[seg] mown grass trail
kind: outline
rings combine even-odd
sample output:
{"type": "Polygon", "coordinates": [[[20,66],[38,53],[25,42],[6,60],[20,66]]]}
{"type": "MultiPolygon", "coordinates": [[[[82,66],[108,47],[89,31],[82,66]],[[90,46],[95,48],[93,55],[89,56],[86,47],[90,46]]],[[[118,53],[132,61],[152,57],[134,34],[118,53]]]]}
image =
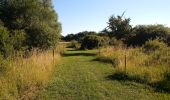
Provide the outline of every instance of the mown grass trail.
{"type": "Polygon", "coordinates": [[[49,85],[45,91],[41,93],[39,98],[47,100],[166,100],[170,99],[170,95],[157,92],[145,85],[140,84],[133,82],[113,80],[108,77],[113,74],[112,73],[114,69],[112,65],[95,61],[95,55],[96,51],[95,50],[83,51],[75,51],[71,49],[68,49],[65,53],[61,60],[61,62],[56,68],[54,71],[54,76],[49,83],[49,85]]]}

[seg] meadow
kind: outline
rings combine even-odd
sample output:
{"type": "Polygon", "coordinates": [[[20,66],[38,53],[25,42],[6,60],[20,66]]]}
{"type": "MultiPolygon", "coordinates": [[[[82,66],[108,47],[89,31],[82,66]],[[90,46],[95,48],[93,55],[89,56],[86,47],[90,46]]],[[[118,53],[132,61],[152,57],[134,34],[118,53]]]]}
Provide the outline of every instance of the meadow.
{"type": "MultiPolygon", "coordinates": [[[[96,33],[94,27],[99,28],[100,24],[90,21],[91,18],[95,17],[98,12],[102,12],[102,10],[94,11],[90,15],[86,15],[83,10],[83,15],[78,12],[75,15],[72,10],[68,13],[67,18],[64,22],[69,22],[70,34],[66,33],[65,24],[60,22],[58,13],[56,11],[54,0],[0,0],[0,100],[153,100],[170,100],[170,27],[164,24],[131,25],[131,18],[125,18],[125,11],[120,15],[112,14],[106,22],[106,26],[96,33]],[[83,31],[90,27],[92,31],[84,31],[76,33],[72,33],[73,30],[80,30],[78,26],[83,27],[83,31]],[[80,21],[78,17],[79,14],[84,17],[80,21]],[[83,21],[87,21],[89,23],[83,23],[83,21]],[[70,17],[70,15],[74,15],[74,17],[70,17]],[[63,24],[65,28],[61,28],[63,24]],[[62,36],[63,33],[67,36],[62,36]]],[[[74,10],[80,10],[84,7],[89,8],[92,2],[88,2],[88,7],[79,5],[81,9],[77,8],[74,10]]],[[[103,21],[99,18],[97,17],[97,22],[103,21]]],[[[106,10],[102,17],[106,16],[106,10]]],[[[160,18],[164,14],[158,14],[160,18]]],[[[144,19],[146,13],[142,15],[144,19]]],[[[97,0],[94,5],[98,4],[97,0]]],[[[103,3],[100,8],[104,7],[103,3]]],[[[90,12],[90,10],[85,12],[90,12]]]]}
{"type": "Polygon", "coordinates": [[[87,99],[94,100],[146,100],[166,100],[170,99],[170,95],[168,92],[164,92],[156,91],[156,89],[146,84],[128,80],[120,80],[116,78],[112,77],[115,72],[117,72],[117,68],[114,68],[111,63],[99,62],[101,61],[96,60],[98,54],[98,50],[78,50],[70,48],[67,48],[62,57],[61,60],[60,64],[55,68],[53,77],[49,82],[47,88],[39,93],[38,99],[43,100],[89,100],[87,99]]]}
{"type": "Polygon", "coordinates": [[[142,48],[132,48],[112,47],[108,47],[106,48],[102,48],[98,54],[96,60],[106,63],[111,63],[114,68],[113,74],[112,75],[113,79],[132,81],[149,85],[153,87],[157,90],[159,91],[170,92],[169,89],[170,91],[170,76],[169,78],[170,72],[170,49],[169,47],[165,48],[162,49],[164,50],[148,51],[147,52],[142,48]]]}

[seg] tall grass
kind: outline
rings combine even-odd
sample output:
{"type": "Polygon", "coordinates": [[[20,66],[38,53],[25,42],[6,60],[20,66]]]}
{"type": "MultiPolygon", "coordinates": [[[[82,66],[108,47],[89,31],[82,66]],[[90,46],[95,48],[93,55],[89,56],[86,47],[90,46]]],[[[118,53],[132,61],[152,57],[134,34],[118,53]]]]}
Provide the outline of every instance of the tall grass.
{"type": "Polygon", "coordinates": [[[107,47],[109,48],[104,48],[100,50],[100,55],[99,53],[97,59],[101,61],[106,62],[112,63],[113,67],[115,67],[114,74],[113,73],[114,78],[125,79],[150,84],[159,82],[163,80],[167,79],[167,74],[170,73],[170,48],[166,48],[166,49],[160,51],[160,50],[149,53],[150,54],[143,52],[145,51],[141,48],[127,48],[129,49],[121,48],[122,47],[117,48],[107,47]],[[125,55],[126,57],[126,69],[125,66],[125,55]]]}
{"type": "Polygon", "coordinates": [[[21,100],[35,99],[36,97],[36,93],[38,93],[38,91],[44,88],[47,84],[49,79],[53,72],[54,66],[54,65],[58,63],[60,59],[59,49],[57,49],[57,54],[56,52],[53,58],[53,53],[50,49],[50,51],[40,52],[38,50],[34,50],[31,54],[31,56],[27,58],[17,57],[8,60],[4,60],[6,66],[2,67],[2,69],[3,69],[7,68],[5,72],[4,73],[0,72],[0,99],[13,100],[23,99],[21,100]]]}

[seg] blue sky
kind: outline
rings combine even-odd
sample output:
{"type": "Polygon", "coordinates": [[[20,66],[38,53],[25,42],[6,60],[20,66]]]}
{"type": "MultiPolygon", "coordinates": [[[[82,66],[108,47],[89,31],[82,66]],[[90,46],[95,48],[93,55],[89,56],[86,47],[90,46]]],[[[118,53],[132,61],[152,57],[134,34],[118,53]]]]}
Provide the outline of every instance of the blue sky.
{"type": "Polygon", "coordinates": [[[126,11],[125,16],[126,17],[130,17],[131,19],[131,24],[134,26],[138,24],[165,24],[166,26],[170,26],[170,8],[169,3],[170,5],[170,0],[53,0],[53,5],[55,9],[59,16],[59,20],[62,24],[62,28],[63,28],[62,34],[64,35],[72,33],[77,33],[83,31],[96,31],[96,32],[100,31],[106,27],[107,25],[106,23],[111,15],[119,15],[126,11]]]}

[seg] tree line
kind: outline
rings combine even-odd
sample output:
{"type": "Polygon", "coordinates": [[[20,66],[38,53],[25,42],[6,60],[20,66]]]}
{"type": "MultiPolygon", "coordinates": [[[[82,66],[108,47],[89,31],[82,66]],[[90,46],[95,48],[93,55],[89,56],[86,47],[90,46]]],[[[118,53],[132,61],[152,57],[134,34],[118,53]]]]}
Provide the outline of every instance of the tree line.
{"type": "Polygon", "coordinates": [[[100,46],[112,45],[116,45],[121,44],[126,46],[129,47],[129,46],[136,47],[144,45],[147,41],[152,40],[158,39],[158,37],[160,41],[162,41],[168,45],[170,45],[170,28],[160,24],[152,25],[138,25],[134,27],[130,24],[131,19],[129,18],[125,18],[123,13],[123,15],[113,16],[110,17],[107,23],[109,24],[100,32],[90,32],[86,31],[75,34],[69,34],[61,39],[65,41],[70,41],[75,40],[81,43],[81,48],[84,49],[91,49],[96,48],[100,46]]]}

